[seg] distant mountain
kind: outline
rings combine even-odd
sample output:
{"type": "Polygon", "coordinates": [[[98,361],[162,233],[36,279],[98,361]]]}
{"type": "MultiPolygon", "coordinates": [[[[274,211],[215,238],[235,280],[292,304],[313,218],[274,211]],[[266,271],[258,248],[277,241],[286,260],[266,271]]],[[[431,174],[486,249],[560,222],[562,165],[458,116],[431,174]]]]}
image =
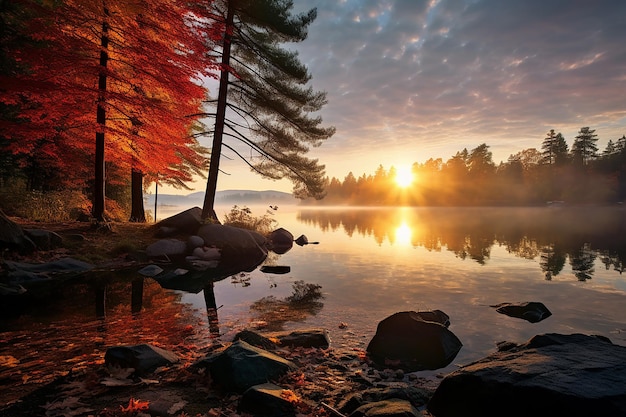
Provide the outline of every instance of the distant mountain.
{"type": "MultiPolygon", "coordinates": [[[[216,192],[215,205],[241,205],[264,204],[298,204],[299,200],[290,193],[272,190],[259,191],[253,190],[225,190],[216,192]]],[[[157,194],[157,205],[192,207],[197,206],[202,207],[204,200],[205,192],[195,192],[187,195],[165,194],[157,194]]],[[[144,197],[148,208],[154,205],[155,199],[155,194],[149,194],[144,197]]]]}

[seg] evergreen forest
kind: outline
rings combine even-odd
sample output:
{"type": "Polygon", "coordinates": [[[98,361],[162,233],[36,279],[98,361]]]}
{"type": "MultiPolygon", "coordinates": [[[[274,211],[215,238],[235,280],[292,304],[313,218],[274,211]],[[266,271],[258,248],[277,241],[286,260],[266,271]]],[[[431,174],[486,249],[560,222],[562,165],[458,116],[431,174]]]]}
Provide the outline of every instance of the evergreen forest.
{"type": "Polygon", "coordinates": [[[621,204],[626,198],[626,136],[609,141],[603,151],[598,150],[595,130],[583,126],[570,146],[561,133],[550,130],[538,148],[526,149],[509,156],[508,160],[497,165],[487,144],[482,144],[471,150],[463,149],[447,160],[431,158],[422,163],[412,163],[413,182],[405,187],[399,187],[396,181],[397,169],[393,166],[387,169],[381,165],[372,174],[356,177],[351,171],[342,181],[334,177],[327,180],[326,197],[318,202],[311,200],[307,204],[339,205],[343,204],[376,206],[381,205],[436,206],[531,206],[551,204],[584,205],[604,205],[621,204]]]}

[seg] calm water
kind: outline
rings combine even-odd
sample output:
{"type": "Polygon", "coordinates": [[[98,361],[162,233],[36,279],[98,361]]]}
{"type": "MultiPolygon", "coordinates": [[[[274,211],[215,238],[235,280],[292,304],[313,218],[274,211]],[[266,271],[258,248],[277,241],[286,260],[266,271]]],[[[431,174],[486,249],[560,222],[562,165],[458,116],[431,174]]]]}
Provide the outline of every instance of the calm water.
{"type": "MultiPolygon", "coordinates": [[[[626,277],[623,273],[626,256],[626,211],[621,208],[587,209],[563,208],[451,208],[311,209],[299,207],[281,207],[273,214],[278,226],[287,229],[296,237],[303,234],[315,245],[295,246],[282,256],[271,255],[265,263],[290,266],[291,272],[282,275],[263,273],[259,269],[215,282],[213,294],[181,292],[163,289],[149,277],[138,284],[138,274],[96,279],[103,285],[78,283],[60,291],[50,299],[0,322],[0,385],[45,383],[55,375],[101,361],[107,347],[115,344],[154,343],[192,358],[192,346],[205,347],[216,337],[226,341],[242,328],[270,321],[269,328],[287,330],[312,326],[329,329],[334,346],[366,347],[380,320],[398,311],[441,309],[450,316],[450,328],[464,344],[453,363],[439,372],[445,373],[495,351],[497,341],[523,342],[535,335],[548,332],[598,334],[607,337],[617,344],[626,345],[626,277]],[[251,305],[270,296],[280,300],[290,295],[295,281],[321,285],[324,296],[320,304],[285,321],[273,323],[267,312],[251,309],[251,305]],[[542,322],[533,324],[497,313],[491,304],[539,300],[554,314],[542,322]],[[207,318],[207,303],[217,306],[217,317],[207,318]],[[98,310],[95,300],[101,299],[105,288],[107,303],[98,310]]],[[[251,207],[254,215],[262,215],[266,209],[251,207]]],[[[227,212],[230,207],[216,210],[219,215],[227,212]]],[[[10,392],[5,389],[5,402],[10,400],[10,392]]]]}
{"type": "MultiPolygon", "coordinates": [[[[554,209],[546,208],[388,209],[294,209],[275,214],[279,224],[297,236],[304,233],[310,241],[320,241],[318,245],[296,246],[276,260],[275,264],[291,266],[291,273],[284,275],[274,275],[253,271],[248,287],[226,279],[216,284],[215,295],[220,318],[240,318],[240,324],[250,319],[249,304],[269,294],[279,298],[290,294],[293,282],[298,280],[321,285],[325,296],[322,309],[298,323],[284,323],[285,330],[306,325],[329,328],[334,344],[366,347],[380,320],[398,311],[440,309],[450,315],[452,331],[460,338],[464,346],[449,370],[495,351],[496,341],[524,342],[533,335],[546,332],[599,334],[609,337],[614,343],[626,345],[626,276],[622,273],[626,250],[626,212],[620,209],[554,209]],[[554,314],[542,322],[533,324],[497,313],[490,304],[540,300],[554,314]]],[[[205,302],[203,296],[187,294],[182,299],[199,307],[205,302]]]]}

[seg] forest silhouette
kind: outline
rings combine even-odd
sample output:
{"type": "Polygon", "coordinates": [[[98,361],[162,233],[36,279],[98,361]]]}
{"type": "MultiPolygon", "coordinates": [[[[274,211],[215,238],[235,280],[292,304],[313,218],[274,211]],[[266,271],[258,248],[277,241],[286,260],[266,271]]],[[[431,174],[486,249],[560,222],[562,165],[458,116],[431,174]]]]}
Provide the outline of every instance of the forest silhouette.
{"type": "Polygon", "coordinates": [[[446,161],[431,158],[423,163],[414,162],[412,166],[413,184],[403,187],[398,186],[396,179],[397,169],[393,165],[388,169],[380,165],[373,174],[357,177],[351,172],[341,181],[334,177],[328,180],[325,199],[318,201],[308,200],[306,204],[320,204],[324,205],[343,204],[377,206],[533,206],[556,202],[574,205],[587,204],[603,205],[621,203],[626,197],[626,136],[610,142],[600,155],[595,146],[596,137],[593,130],[583,127],[572,146],[572,150],[568,151],[562,135],[549,132],[541,147],[542,151],[532,148],[523,150],[510,156],[506,162],[495,165],[488,145],[482,144],[468,152],[465,148],[446,161]],[[561,152],[555,150],[558,142],[561,152]]]}

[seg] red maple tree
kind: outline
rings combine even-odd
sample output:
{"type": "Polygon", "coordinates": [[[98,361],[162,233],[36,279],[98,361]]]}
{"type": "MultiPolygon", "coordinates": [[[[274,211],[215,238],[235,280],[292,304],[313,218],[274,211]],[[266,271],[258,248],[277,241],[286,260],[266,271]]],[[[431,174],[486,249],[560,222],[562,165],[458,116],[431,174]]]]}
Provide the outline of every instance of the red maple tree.
{"type": "Polygon", "coordinates": [[[0,74],[1,99],[5,109],[0,126],[0,133],[8,142],[8,149],[16,154],[32,155],[35,150],[50,157],[48,164],[67,174],[68,180],[84,185],[94,167],[85,161],[95,158],[94,217],[102,221],[104,213],[104,162],[115,165],[129,173],[147,174],[149,181],[158,178],[180,184],[190,180],[194,169],[201,171],[205,163],[205,153],[190,133],[205,97],[202,77],[210,77],[214,65],[209,50],[219,30],[206,25],[207,2],[144,0],[125,1],[77,0],[42,4],[29,0],[19,0],[8,13],[14,36],[3,40],[3,51],[12,62],[12,70],[0,74]]]}

